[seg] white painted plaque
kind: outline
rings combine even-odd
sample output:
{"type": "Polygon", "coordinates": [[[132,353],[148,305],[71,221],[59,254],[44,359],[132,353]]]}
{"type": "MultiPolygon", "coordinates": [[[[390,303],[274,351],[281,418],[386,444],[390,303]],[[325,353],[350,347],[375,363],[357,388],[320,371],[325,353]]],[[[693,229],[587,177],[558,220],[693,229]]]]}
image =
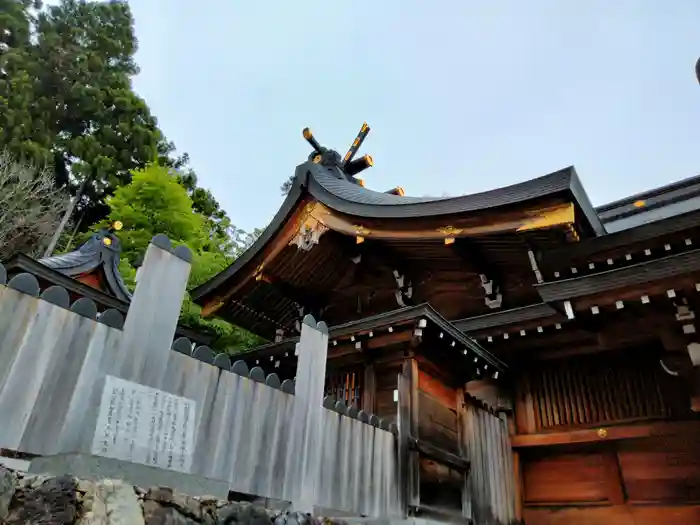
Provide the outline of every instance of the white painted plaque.
{"type": "Polygon", "coordinates": [[[107,375],[103,391],[92,448],[92,454],[188,473],[190,472],[194,449],[196,405],[195,401],[115,377],[107,375]]]}

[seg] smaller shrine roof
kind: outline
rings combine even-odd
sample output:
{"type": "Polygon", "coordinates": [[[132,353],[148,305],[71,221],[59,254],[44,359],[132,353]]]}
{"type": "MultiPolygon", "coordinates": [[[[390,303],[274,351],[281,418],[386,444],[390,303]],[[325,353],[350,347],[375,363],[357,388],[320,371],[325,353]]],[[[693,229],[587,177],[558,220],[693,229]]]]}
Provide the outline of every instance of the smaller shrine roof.
{"type": "Polygon", "coordinates": [[[92,272],[96,270],[102,270],[109,293],[120,300],[129,302],[132,296],[123,280],[118,268],[121,249],[121,243],[115,235],[106,230],[102,230],[89,237],[91,238],[75,251],[45,258],[39,259],[39,263],[66,276],[73,277],[92,272]]]}
{"type": "MultiPolygon", "coordinates": [[[[422,337],[429,337],[432,358],[439,357],[451,361],[457,368],[465,370],[474,379],[478,374],[477,369],[484,364],[491,366],[491,370],[504,372],[509,368],[506,364],[442,316],[430,304],[421,304],[387,312],[351,322],[331,327],[329,331],[329,358],[333,358],[333,349],[345,344],[359,345],[366,350],[373,339],[380,342],[381,336],[406,330],[413,332],[414,328],[421,328],[422,337]],[[475,365],[475,356],[482,365],[475,365]],[[428,331],[422,334],[423,329],[428,331]]],[[[237,359],[244,360],[252,366],[267,366],[277,358],[295,362],[294,349],[299,340],[298,336],[251,349],[236,355],[237,359]]]]}

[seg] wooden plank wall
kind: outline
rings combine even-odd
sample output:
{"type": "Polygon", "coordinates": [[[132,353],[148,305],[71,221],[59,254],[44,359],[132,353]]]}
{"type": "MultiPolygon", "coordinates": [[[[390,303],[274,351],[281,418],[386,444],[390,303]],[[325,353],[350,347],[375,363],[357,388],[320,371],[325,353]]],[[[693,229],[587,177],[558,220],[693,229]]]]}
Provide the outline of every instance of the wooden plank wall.
{"type": "Polygon", "coordinates": [[[418,430],[417,438],[424,440],[449,452],[457,454],[459,450],[456,407],[457,391],[447,386],[423,370],[418,370],[418,430]]]}
{"type": "MultiPolygon", "coordinates": [[[[640,525],[645,524],[688,525],[700,523],[700,439],[695,426],[681,426],[673,433],[638,435],[631,438],[617,440],[525,446],[518,448],[522,487],[523,517],[528,525],[585,525],[597,523],[616,525],[640,525]]],[[[560,435],[579,429],[596,429],[598,425],[615,429],[618,425],[667,424],[668,420],[689,418],[688,399],[683,383],[662,372],[654,347],[540,363],[537,369],[526,372],[520,381],[516,395],[516,425],[519,434],[560,435]]]]}
{"type": "MultiPolygon", "coordinates": [[[[145,347],[134,333],[128,334],[129,318],[121,330],[114,314],[105,315],[97,322],[95,305],[82,299],[68,308],[60,289],[36,298],[39,289],[32,290],[30,278],[11,286],[0,286],[0,447],[40,455],[76,452],[90,453],[105,375],[111,375],[196,401],[196,435],[191,472],[210,478],[228,481],[233,491],[288,501],[296,500],[304,476],[299,464],[300,447],[306,449],[304,464],[318,465],[314,480],[316,506],[370,516],[396,515],[399,511],[396,477],[396,440],[388,423],[364,413],[352,412],[342,403],[312,401],[313,407],[318,407],[320,420],[312,428],[323,429],[321,441],[310,447],[296,435],[304,435],[294,416],[300,398],[290,380],[283,385],[273,373],[266,378],[259,367],[249,371],[241,361],[232,366],[221,356],[214,357],[210,349],[201,346],[189,356],[189,344],[179,350],[145,347]],[[151,355],[136,354],[158,350],[151,355]]],[[[145,338],[156,347],[166,339],[167,334],[151,333],[145,338]]],[[[158,294],[150,290],[154,308],[160,304],[158,294]]],[[[298,351],[305,352],[306,346],[302,340],[298,351]]],[[[156,326],[169,325],[153,318],[156,326]]],[[[171,342],[175,323],[169,336],[171,342]]],[[[177,316],[176,307],[170,313],[177,316]]]]}
{"type": "MultiPolygon", "coordinates": [[[[418,361],[417,372],[417,438],[421,441],[453,454],[460,455],[461,451],[459,442],[458,419],[456,407],[457,403],[458,390],[451,388],[425,370],[420,368],[422,362],[418,361]]],[[[420,457],[418,463],[420,487],[420,505],[456,515],[463,515],[463,490],[465,473],[457,470],[430,457],[420,457]]]]}
{"type": "Polygon", "coordinates": [[[587,446],[546,448],[537,451],[521,449],[524,493],[524,516],[528,525],[551,525],[563,523],[574,525],[586,525],[594,523],[608,523],[614,525],[640,525],[645,524],[692,525],[700,522],[700,435],[684,435],[652,437],[587,446]]]}
{"type": "Polygon", "coordinates": [[[462,421],[462,432],[465,452],[471,463],[471,470],[467,482],[472,517],[474,525],[510,525],[516,522],[516,491],[514,475],[513,458],[510,442],[508,424],[504,414],[497,415],[469,402],[465,405],[462,421]]]}
{"type": "Polygon", "coordinates": [[[518,433],[533,433],[564,428],[581,427],[613,422],[617,423],[652,418],[660,419],[687,414],[688,402],[679,382],[675,381],[662,371],[653,353],[640,349],[632,353],[621,353],[590,358],[573,358],[542,363],[537,369],[525,372],[518,381],[516,401],[516,422],[518,433]]]}

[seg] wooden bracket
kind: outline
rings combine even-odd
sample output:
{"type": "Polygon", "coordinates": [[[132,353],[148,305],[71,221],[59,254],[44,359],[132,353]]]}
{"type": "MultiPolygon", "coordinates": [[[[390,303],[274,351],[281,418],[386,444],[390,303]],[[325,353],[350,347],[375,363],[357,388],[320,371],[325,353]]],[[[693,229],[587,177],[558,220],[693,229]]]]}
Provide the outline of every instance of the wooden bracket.
{"type": "Polygon", "coordinates": [[[501,277],[496,266],[488,258],[481,248],[472,240],[463,237],[456,240],[452,245],[455,252],[467,265],[470,270],[479,275],[480,282],[485,294],[485,304],[492,309],[500,308],[502,304],[501,281],[501,277]]]}

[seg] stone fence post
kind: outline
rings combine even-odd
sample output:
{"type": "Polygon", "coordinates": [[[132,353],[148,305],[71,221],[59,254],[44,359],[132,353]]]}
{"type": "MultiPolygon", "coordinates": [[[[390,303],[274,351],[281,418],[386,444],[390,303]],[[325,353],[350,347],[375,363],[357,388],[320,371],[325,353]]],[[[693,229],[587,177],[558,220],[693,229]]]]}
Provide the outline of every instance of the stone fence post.
{"type": "Polygon", "coordinates": [[[298,452],[295,467],[296,477],[298,484],[294,491],[295,497],[291,502],[294,510],[311,513],[318,493],[317,485],[321,470],[323,411],[323,402],[328,342],[328,328],[324,322],[317,323],[311,315],[307,315],[303,321],[300,339],[297,345],[298,359],[295,392],[293,430],[295,448],[298,452]]]}
{"type": "Polygon", "coordinates": [[[123,341],[113,372],[124,379],[156,388],[165,372],[190,272],[192,254],[186,246],[180,246],[173,250],[166,235],[159,234],[154,237],[149,245],[123,328],[123,341]]]}

